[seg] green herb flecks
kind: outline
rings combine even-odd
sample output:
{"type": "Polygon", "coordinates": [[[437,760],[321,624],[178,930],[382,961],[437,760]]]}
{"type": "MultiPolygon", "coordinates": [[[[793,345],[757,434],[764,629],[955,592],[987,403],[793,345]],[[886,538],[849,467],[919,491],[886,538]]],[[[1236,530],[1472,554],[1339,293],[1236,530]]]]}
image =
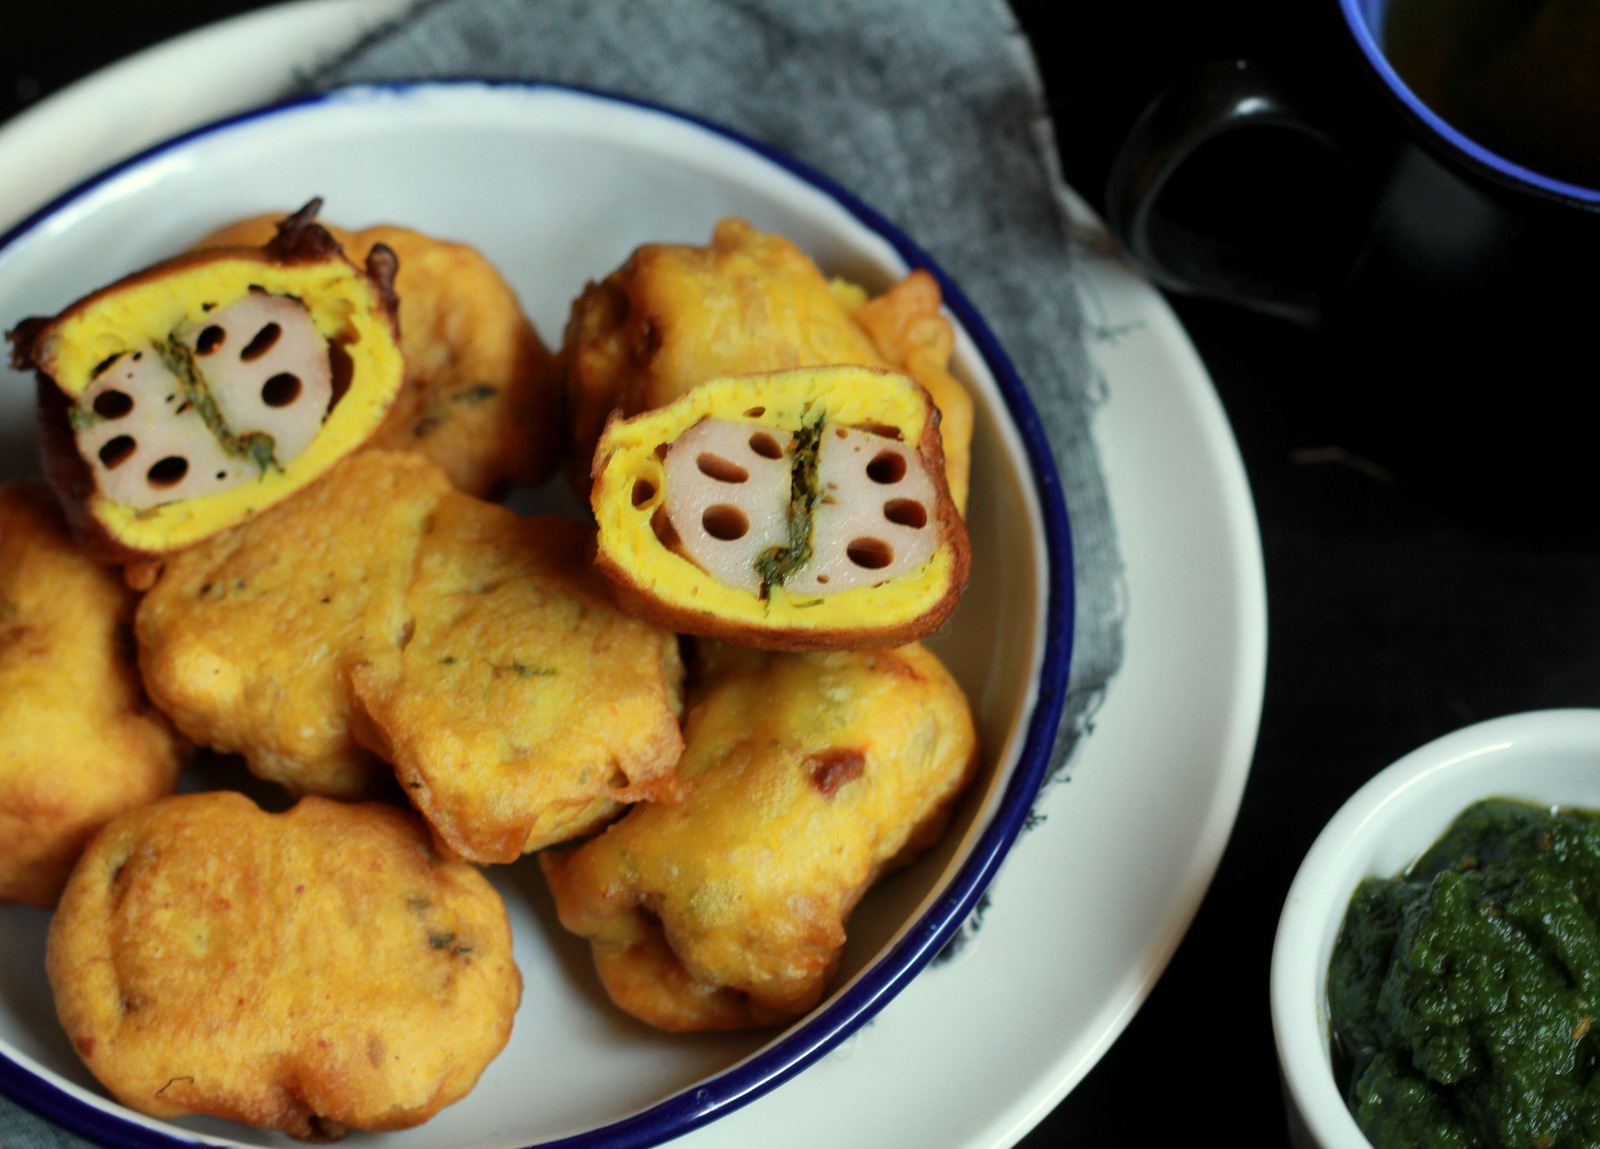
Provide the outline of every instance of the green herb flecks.
{"type": "Polygon", "coordinates": [[[466,389],[452,393],[443,399],[433,401],[413,425],[412,436],[418,439],[426,438],[445,424],[451,417],[453,407],[474,408],[488,402],[498,395],[499,389],[492,384],[480,382],[466,389]]]}
{"type": "Polygon", "coordinates": [[[507,664],[492,664],[492,673],[496,678],[508,675],[513,675],[522,679],[527,679],[556,676],[559,672],[555,667],[529,665],[519,660],[514,660],[507,664]]]}
{"type": "Polygon", "coordinates": [[[170,337],[159,349],[164,363],[178,378],[185,403],[192,405],[223,450],[232,456],[253,462],[262,476],[270,469],[284,470],[275,458],[275,439],[264,432],[250,432],[240,436],[232,432],[196,363],[191,349],[174,337],[170,337]]]}
{"type": "Polygon", "coordinates": [[[814,512],[822,497],[818,476],[818,458],[825,414],[819,413],[810,423],[802,426],[793,436],[793,453],[791,467],[791,491],[787,517],[788,542],[783,546],[769,548],[756,558],[755,567],[761,581],[759,596],[766,601],[773,587],[780,586],[811,559],[814,512]]]}
{"type": "Polygon", "coordinates": [[[450,396],[450,402],[461,405],[472,407],[478,406],[494,398],[498,392],[498,388],[491,384],[481,382],[471,387],[450,396]]]}
{"type": "Polygon", "coordinates": [[[67,414],[70,427],[76,432],[82,432],[103,421],[103,417],[92,410],[72,405],[68,410],[67,414]]]}

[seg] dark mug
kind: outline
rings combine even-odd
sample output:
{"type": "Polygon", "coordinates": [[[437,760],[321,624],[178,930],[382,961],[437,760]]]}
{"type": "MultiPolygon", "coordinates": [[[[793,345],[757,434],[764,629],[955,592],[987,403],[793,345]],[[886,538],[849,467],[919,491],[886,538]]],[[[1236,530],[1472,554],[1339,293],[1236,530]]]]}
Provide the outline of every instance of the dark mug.
{"type": "MultiPolygon", "coordinates": [[[[1600,187],[1529,165],[1535,160],[1494,150],[1424,101],[1397,69],[1386,17],[1419,11],[1427,19],[1450,21],[1478,5],[1487,13],[1521,12],[1525,22],[1564,5],[1595,26],[1567,40],[1590,54],[1576,83],[1600,73],[1600,8],[1590,0],[1339,0],[1349,49],[1368,78],[1352,100],[1378,93],[1370,118],[1329,126],[1306,111],[1293,87],[1256,62],[1222,61],[1187,77],[1157,98],[1132,129],[1107,182],[1107,221],[1134,262],[1157,283],[1174,291],[1222,300],[1304,325],[1315,332],[1315,379],[1286,381],[1309,389],[1345,445],[1461,504],[1535,526],[1600,524],[1595,435],[1583,409],[1595,384],[1596,267],[1600,267],[1600,187]],[[1276,156],[1290,156],[1299,182],[1273,185],[1276,156]],[[1245,189],[1251,211],[1218,222],[1245,189]],[[1226,159],[1254,153],[1251,163],[1214,162],[1219,149],[1226,159]]],[[[1574,123],[1574,171],[1600,169],[1600,133],[1574,123]]],[[[1529,85],[1547,80],[1555,63],[1534,60],[1520,76],[1529,85]]],[[[1513,67],[1500,77],[1514,98],[1520,74],[1513,67]]],[[[1588,124],[1600,113],[1599,96],[1585,105],[1588,124]]],[[[1519,142],[1514,121],[1497,140],[1519,142]]],[[[1450,41],[1438,28],[1425,28],[1436,44],[1450,41]]]]}

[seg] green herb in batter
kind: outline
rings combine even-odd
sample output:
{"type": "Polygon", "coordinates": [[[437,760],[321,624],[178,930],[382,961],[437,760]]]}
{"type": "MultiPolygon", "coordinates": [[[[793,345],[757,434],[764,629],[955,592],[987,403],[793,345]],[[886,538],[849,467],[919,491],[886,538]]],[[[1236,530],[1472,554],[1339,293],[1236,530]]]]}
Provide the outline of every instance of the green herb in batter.
{"type": "Polygon", "coordinates": [[[755,560],[755,568],[761,579],[759,595],[764,600],[768,598],[772,587],[780,586],[812,558],[812,536],[814,512],[822,496],[818,476],[818,460],[824,415],[819,413],[812,422],[801,427],[794,435],[791,469],[791,491],[787,517],[787,545],[767,549],[755,560]]]}
{"type": "Polygon", "coordinates": [[[81,432],[90,428],[102,421],[102,417],[91,409],[82,408],[75,405],[68,409],[67,415],[70,427],[76,432],[81,432]]]}
{"type": "Polygon", "coordinates": [[[251,432],[238,436],[230,430],[202,374],[195,363],[192,351],[175,337],[171,337],[159,348],[163,362],[178,378],[185,403],[191,404],[226,453],[254,463],[263,476],[269,468],[282,471],[282,467],[275,458],[275,441],[272,436],[263,432],[251,432]]]}

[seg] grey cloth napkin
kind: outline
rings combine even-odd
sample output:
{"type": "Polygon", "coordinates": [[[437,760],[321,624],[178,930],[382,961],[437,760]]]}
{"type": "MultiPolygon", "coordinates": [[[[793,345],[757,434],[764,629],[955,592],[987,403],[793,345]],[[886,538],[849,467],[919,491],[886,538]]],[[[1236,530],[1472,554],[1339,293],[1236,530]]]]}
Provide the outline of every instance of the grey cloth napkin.
{"type": "MultiPolygon", "coordinates": [[[[351,53],[305,81],[312,88],[367,81],[455,77],[541,79],[610,91],[691,112],[775,145],[850,189],[910,235],[956,280],[988,322],[1029,388],[1054,450],[1068,505],[1074,552],[1076,641],[1052,776],[1062,778],[1122,657],[1122,567],[1090,424],[1103,387],[1088,350],[1086,325],[1074,277],[1075,258],[1040,80],[1026,41],[1002,0],[811,0],[697,0],[596,4],[589,0],[433,0],[368,38],[351,53]]],[[[53,1128],[0,1097],[0,1148],[77,1149],[87,1143],[53,1128]]]]}

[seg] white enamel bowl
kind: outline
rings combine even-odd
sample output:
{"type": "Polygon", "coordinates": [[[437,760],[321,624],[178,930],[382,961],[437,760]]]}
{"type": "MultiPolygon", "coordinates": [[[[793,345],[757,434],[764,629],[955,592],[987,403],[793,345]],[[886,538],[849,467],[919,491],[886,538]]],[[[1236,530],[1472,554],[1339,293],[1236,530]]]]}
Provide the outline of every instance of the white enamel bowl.
{"type": "MultiPolygon", "coordinates": [[[[659,108],[550,86],[462,83],[363,88],[243,114],[161,145],[64,195],[0,240],[0,325],[55,311],[92,288],[181,249],[212,228],[243,215],[292,209],[320,194],[327,219],[352,228],[390,221],[477,245],[505,272],[547,342],[558,343],[572,298],[646,241],[706,242],[716,219],[734,214],[792,238],[827,270],[879,290],[926,257],[891,225],[827,180],[751,141],[659,108]]],[[[1065,688],[1073,619],[1070,542],[1060,489],[1033,409],[1003,353],[954,283],[944,280],[949,307],[960,328],[954,368],[976,396],[971,519],[974,578],[954,621],[933,645],[972,698],[984,749],[984,770],[943,844],[870,894],[853,918],[838,991],[810,1016],[781,1034],[672,1039],[619,1016],[603,999],[583,945],[561,933],[532,860],[492,871],[509,905],[526,993],[510,1044],[470,1097],[417,1129],[376,1139],[395,1149],[504,1149],[513,1145],[652,1145],[703,1125],[796,1074],[870,1018],[932,958],[971,910],[1025,820],[1044,771],[1065,688]]],[[[63,1125],[115,1146],[288,1145],[288,1139],[218,1121],[155,1122],[114,1105],[86,1074],[55,1023],[41,966],[46,915],[0,909],[0,1089],[63,1125]]],[[[0,479],[35,469],[30,381],[0,369],[0,479]]]]}

